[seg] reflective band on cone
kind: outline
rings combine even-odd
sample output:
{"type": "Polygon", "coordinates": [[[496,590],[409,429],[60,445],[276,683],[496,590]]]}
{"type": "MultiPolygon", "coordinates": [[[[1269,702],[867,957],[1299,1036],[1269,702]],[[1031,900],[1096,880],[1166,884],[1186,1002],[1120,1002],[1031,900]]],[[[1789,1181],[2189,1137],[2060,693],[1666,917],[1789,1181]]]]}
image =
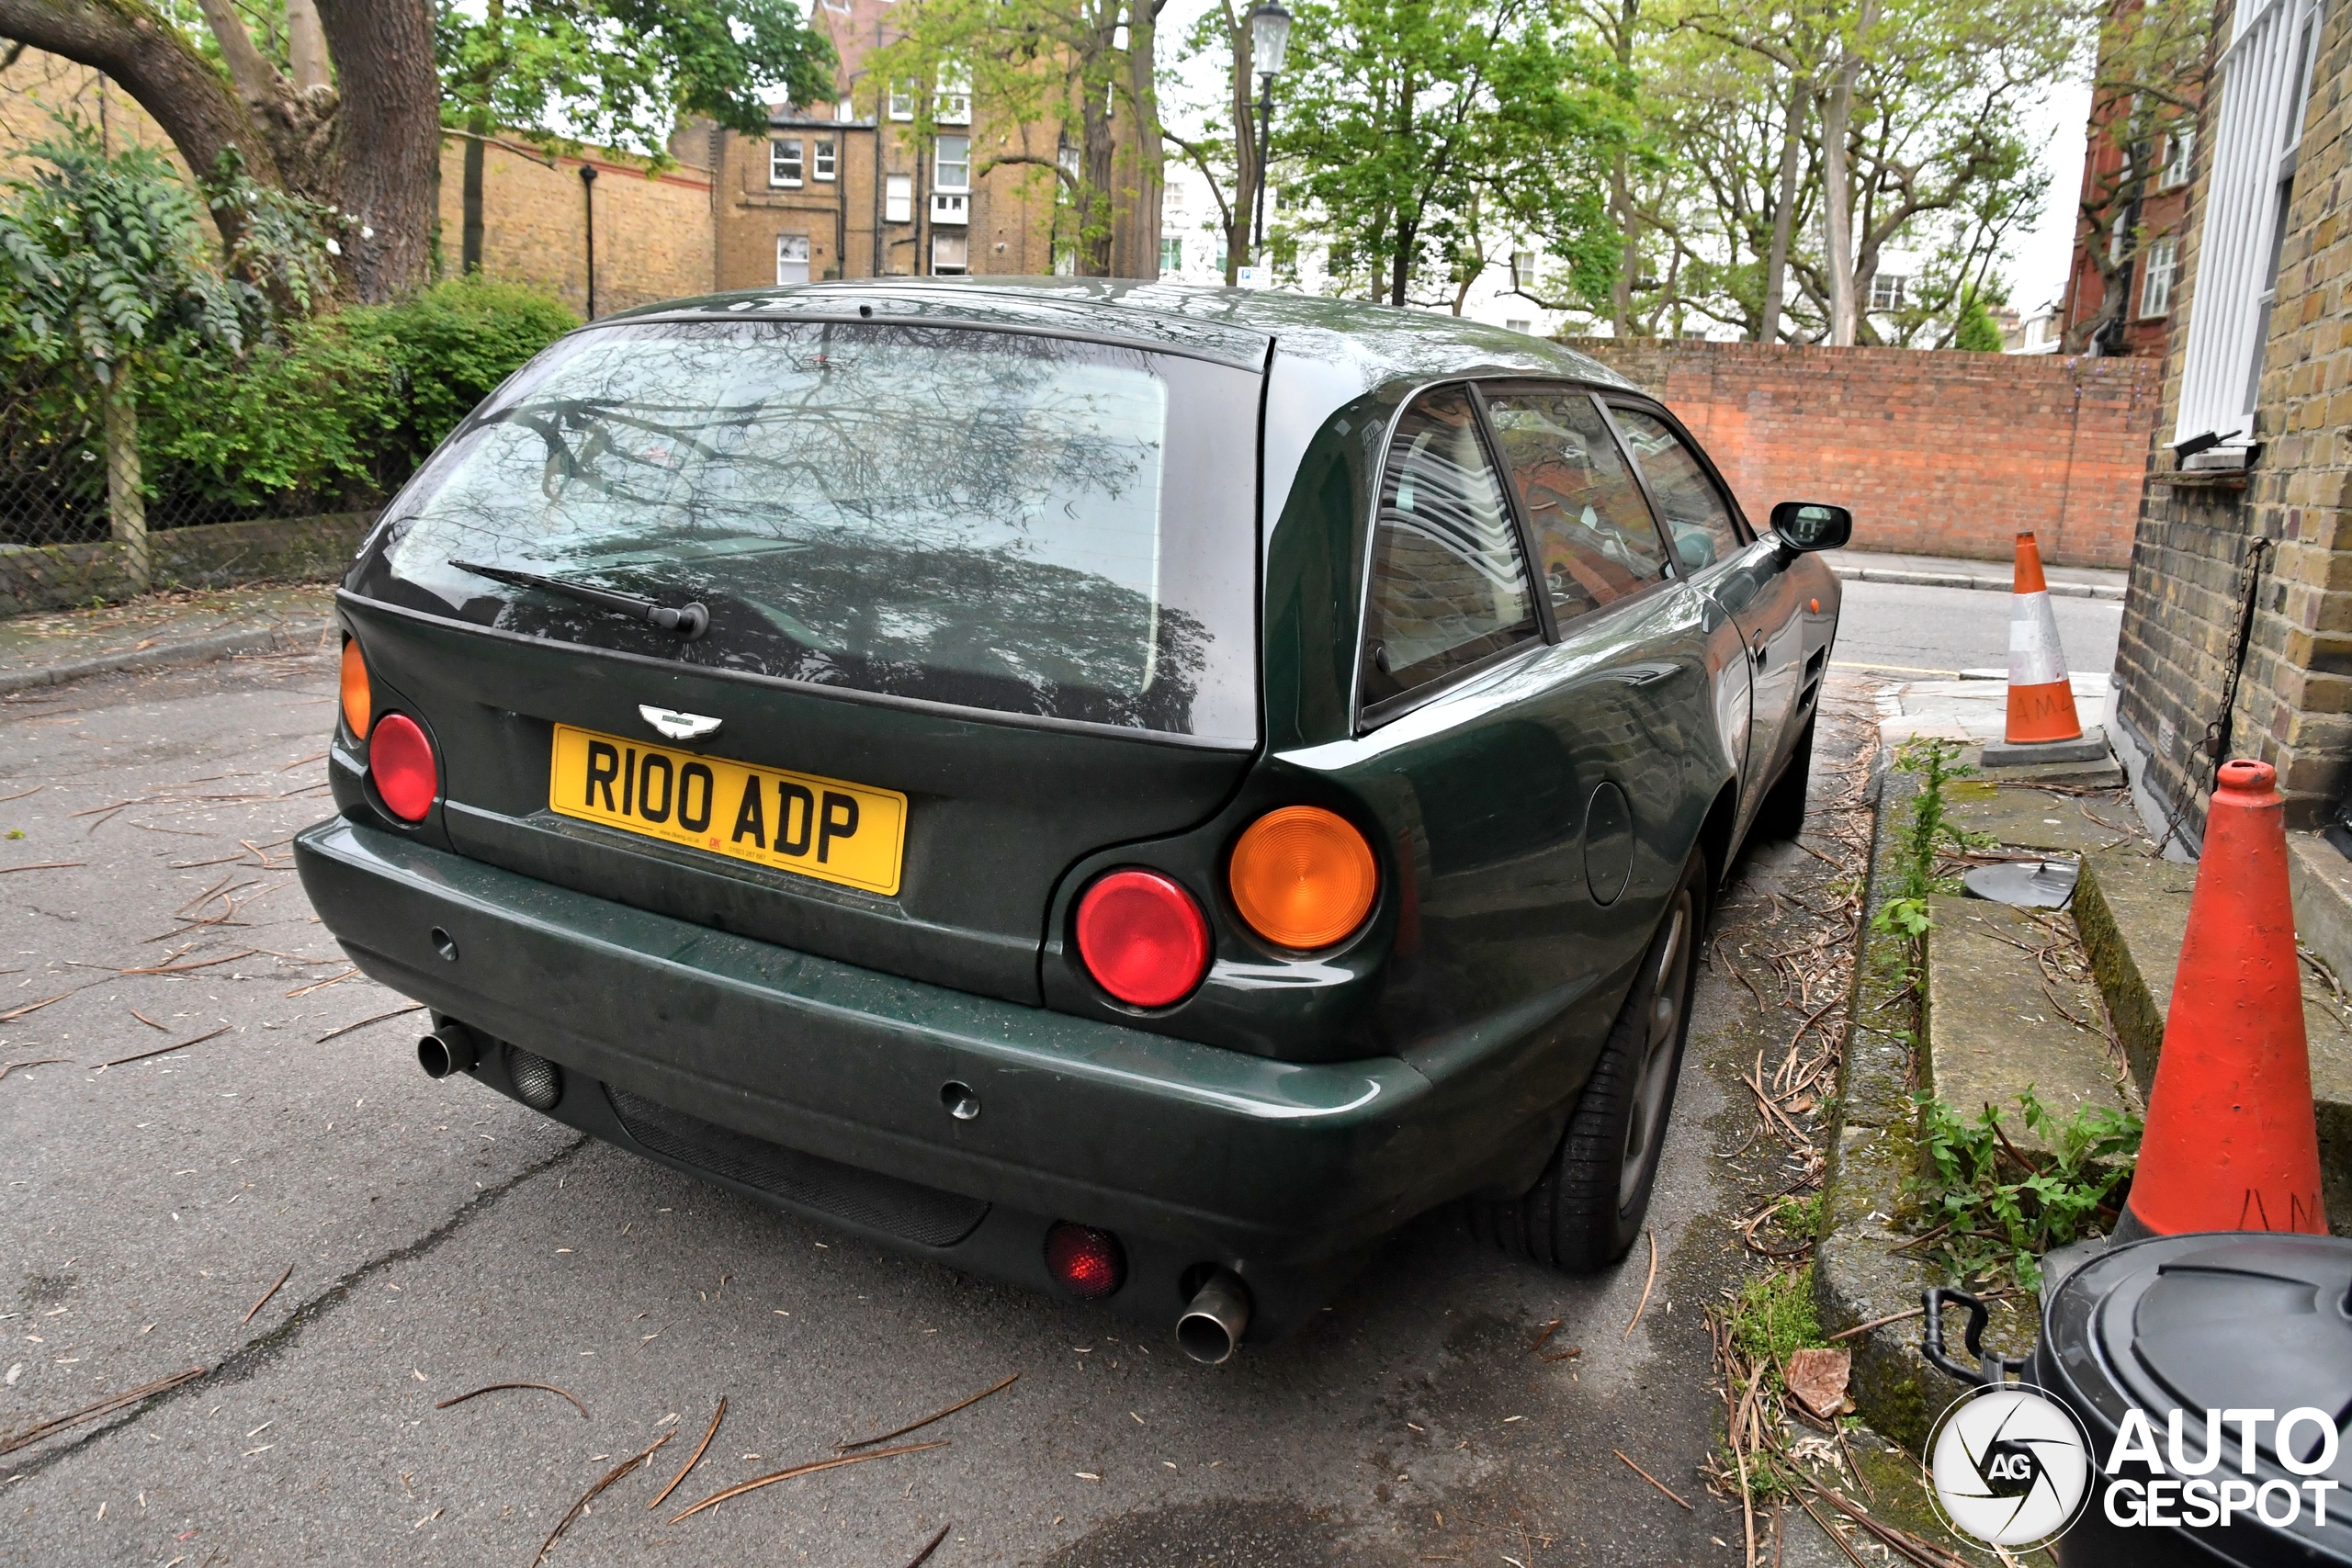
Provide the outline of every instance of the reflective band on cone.
{"type": "Polygon", "coordinates": [[[2072,740],[2083,735],[2034,535],[2027,531],[2017,536],[2007,718],[2005,739],[2010,744],[2072,740]]]}

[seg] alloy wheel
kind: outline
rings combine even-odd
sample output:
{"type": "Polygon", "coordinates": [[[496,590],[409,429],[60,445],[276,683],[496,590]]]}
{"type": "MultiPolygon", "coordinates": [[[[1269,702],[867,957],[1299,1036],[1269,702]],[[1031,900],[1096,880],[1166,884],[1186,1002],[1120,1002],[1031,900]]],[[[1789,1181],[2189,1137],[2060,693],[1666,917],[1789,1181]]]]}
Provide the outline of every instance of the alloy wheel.
{"type": "Polygon", "coordinates": [[[1623,1213],[1637,1201],[1664,1135],[1667,1106],[1672,1090],[1677,1054],[1688,996],[1693,898],[1687,887],[1679,891],[1669,909],[1657,948],[1647,1005],[1638,1075],[1633,1091],[1618,1191],[1619,1212],[1623,1213]]]}

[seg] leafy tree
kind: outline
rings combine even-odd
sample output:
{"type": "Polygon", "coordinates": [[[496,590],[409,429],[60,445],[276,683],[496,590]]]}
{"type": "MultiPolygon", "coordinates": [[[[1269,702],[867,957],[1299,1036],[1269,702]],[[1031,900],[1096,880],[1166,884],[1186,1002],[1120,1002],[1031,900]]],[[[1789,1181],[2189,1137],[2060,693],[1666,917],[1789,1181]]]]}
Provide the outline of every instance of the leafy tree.
{"type": "Polygon", "coordinates": [[[1958,351],[2000,353],[2005,347],[2003,336],[1981,294],[1972,291],[1964,297],[1951,346],[1958,351]]]}
{"type": "Polygon", "coordinates": [[[1067,243],[1079,275],[1156,277],[1164,174],[1163,135],[1158,94],[1157,25],[1161,0],[907,0],[892,15],[901,37],[865,56],[866,77],[860,92],[880,98],[895,84],[918,89],[913,134],[927,141],[936,130],[934,85],[946,78],[967,84],[974,118],[993,127],[1004,142],[975,159],[975,180],[1002,167],[1034,168],[1056,182],[1058,215],[1068,218],[1067,243]]]}
{"type": "Polygon", "coordinates": [[[1611,156],[1634,139],[1628,83],[1611,57],[1585,42],[1549,0],[1306,0],[1298,6],[1290,50],[1295,62],[1281,80],[1282,162],[1318,215],[1313,224],[1359,272],[1359,281],[1397,306],[1416,300],[1416,285],[1434,275],[1457,310],[1462,291],[1512,233],[1542,235],[1563,264],[1558,278],[1578,300],[1606,295],[1618,242],[1605,194],[1611,156]]]}
{"type": "MultiPolygon", "coordinates": [[[[1799,290],[1786,304],[1800,335],[1834,342],[1949,343],[1963,293],[1981,288],[2013,236],[2036,215],[2042,188],[2021,127],[2026,101],[2073,59],[2086,30],[2079,10],[2005,0],[1689,0],[1674,27],[1750,59],[1768,80],[1759,96],[1779,112],[1775,169],[1749,156],[1732,210],[1709,190],[1719,229],[1737,234],[1743,211],[1770,210],[1770,235],[1758,258],[1767,292],[1786,276],[1799,290]],[[1876,318],[1865,306],[1885,254],[1896,249],[1924,252],[1928,259],[1902,310],[1876,318]],[[1809,209],[1822,213],[1819,235],[1796,218],[1809,209]]],[[[1702,136],[1677,149],[1678,156],[1709,169],[1725,168],[1717,140],[1702,136]]],[[[1783,301],[1758,295],[1755,336],[1780,334],[1783,301]]]]}
{"type": "Polygon", "coordinates": [[[661,165],[667,162],[666,134],[683,115],[703,116],[750,137],[766,135],[766,89],[780,86],[794,103],[828,102],[833,96],[834,51],[823,36],[808,28],[793,0],[487,0],[481,7],[435,0],[435,50],[445,90],[442,121],[468,134],[463,176],[462,270],[481,267],[483,137],[506,126],[548,147],[588,142],[636,152],[661,165]],[[561,137],[549,128],[560,119],[571,134],[561,137]]]}
{"type": "Polygon", "coordinates": [[[61,135],[28,147],[36,172],[7,182],[0,207],[0,311],[12,349],[27,359],[85,375],[101,407],[106,440],[110,516],[134,587],[143,592],[150,576],[133,387],[137,367],[178,336],[198,335],[239,349],[259,302],[257,291],[222,276],[207,254],[198,207],[166,158],[141,148],[108,157],[90,127],[67,121],[61,135]]]}
{"type": "MultiPolygon", "coordinates": [[[[336,265],[345,287],[360,300],[386,300],[418,289],[429,274],[442,128],[444,62],[453,70],[458,118],[542,108],[626,145],[657,143],[674,110],[700,111],[749,130],[765,127],[755,86],[774,79],[830,97],[828,46],[807,30],[792,0],[509,0],[470,29],[451,6],[436,16],[435,0],[264,0],[249,15],[236,0],[0,0],[0,37],[104,71],[158,121],[190,168],[209,177],[231,152],[254,186],[289,192],[343,218],[336,265]]],[[[232,208],[215,214],[232,228],[243,215],[232,208]]]]}
{"type": "Polygon", "coordinates": [[[1229,62],[1219,102],[1204,113],[1204,131],[1196,141],[1163,128],[1162,136],[1200,170],[1216,204],[1225,241],[1226,284],[1238,283],[1238,268],[1252,262],[1253,220],[1261,202],[1258,177],[1258,126],[1253,107],[1253,38],[1247,14],[1231,0],[1218,0],[1216,8],[1202,13],[1183,42],[1183,57],[1221,56],[1229,62]]]}

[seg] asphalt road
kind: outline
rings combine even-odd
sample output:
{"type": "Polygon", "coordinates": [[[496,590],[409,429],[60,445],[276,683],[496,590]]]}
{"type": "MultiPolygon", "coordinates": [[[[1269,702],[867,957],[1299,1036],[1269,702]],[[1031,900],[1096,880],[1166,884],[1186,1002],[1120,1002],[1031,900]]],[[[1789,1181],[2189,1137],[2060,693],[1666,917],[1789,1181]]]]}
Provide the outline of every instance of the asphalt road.
{"type": "MultiPolygon", "coordinates": [[[[1119,1320],[887,1253],[578,1137],[469,1080],[432,1084],[416,1070],[406,1000],[347,973],[288,868],[287,838],[326,810],[322,758],[334,696],[334,662],[308,655],[92,681],[0,703],[0,1085],[11,1278],[0,1282],[0,1431],[9,1433],[188,1368],[205,1374],[154,1401],[0,1457],[0,1562],[528,1564],[558,1518],[602,1473],[667,1433],[673,1439],[566,1532],[550,1563],[781,1562],[898,1568],[947,1525],[933,1563],[1186,1564],[1734,1562],[1741,1511],[1703,1488],[1721,1419],[1702,1309],[1746,1269],[1732,1218],[1789,1179],[1734,1074],[1793,1027],[1711,964],[1653,1214],[1659,1265],[1645,1312],[1646,1252],[1604,1278],[1573,1280],[1487,1252],[1446,1212],[1416,1222],[1302,1335],[1205,1370],[1119,1320]],[[672,1525],[682,1504],[923,1416],[1017,1373],[1011,1387],[921,1434],[949,1445],[783,1483],[672,1525]],[[659,1513],[646,1507],[727,1399],[725,1422],[699,1469],[659,1513]],[[529,1389],[437,1403],[506,1380],[560,1384],[585,1407],[529,1389]],[[1551,1346],[1584,1353],[1544,1362],[1528,1346],[1556,1317],[1551,1346]],[[1694,1506],[1672,1503],[1611,1453],[1619,1450],[1694,1506]]],[[[1785,845],[1751,860],[1716,927],[1737,953],[1825,884],[1829,868],[1785,845]]],[[[1864,704],[1844,698],[1822,746],[1829,768],[1854,757],[1864,704]]],[[[1849,596],[1866,627],[1890,589],[1849,596]]],[[[1787,1563],[1831,1560],[1792,1534],[1787,1563]]],[[[1816,771],[1816,802],[1851,777],[1816,771]]]]}
{"type": "MultiPolygon", "coordinates": [[[[2012,601],[2009,595],[1980,591],[1850,581],[1845,583],[1838,639],[1834,656],[1838,665],[1922,679],[1952,674],[1965,668],[2006,668],[2008,661],[2008,627],[2012,601]]],[[[2052,596],[2051,601],[2071,673],[2108,673],[2114,666],[2121,618],[2120,601],[2052,596]]]]}

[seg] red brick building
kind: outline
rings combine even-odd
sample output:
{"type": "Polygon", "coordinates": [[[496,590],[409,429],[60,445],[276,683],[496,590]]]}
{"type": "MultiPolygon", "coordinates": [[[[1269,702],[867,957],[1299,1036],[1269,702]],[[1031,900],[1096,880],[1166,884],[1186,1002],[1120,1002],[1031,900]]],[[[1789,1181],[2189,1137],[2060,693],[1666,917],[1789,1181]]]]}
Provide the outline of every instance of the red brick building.
{"type": "MultiPolygon", "coordinates": [[[[2061,353],[2163,356],[2177,297],[2198,118],[2146,95],[2101,87],[2090,111],[2073,261],[2060,308],[2061,353]]],[[[2131,73],[2106,69],[2120,32],[2138,8],[2136,0],[2120,0],[2102,45],[2100,82],[2131,73]]]]}

